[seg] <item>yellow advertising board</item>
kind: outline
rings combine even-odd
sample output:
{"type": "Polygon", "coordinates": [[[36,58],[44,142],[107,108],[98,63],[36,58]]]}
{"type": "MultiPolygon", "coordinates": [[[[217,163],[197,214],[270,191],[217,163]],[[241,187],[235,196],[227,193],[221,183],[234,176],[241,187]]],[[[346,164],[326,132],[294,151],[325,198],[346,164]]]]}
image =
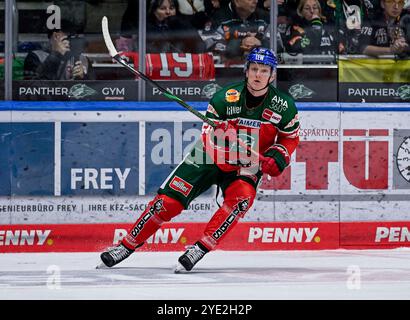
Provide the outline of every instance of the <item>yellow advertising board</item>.
{"type": "Polygon", "coordinates": [[[338,61],[339,73],[339,82],[343,82],[356,83],[360,82],[371,83],[410,83],[410,60],[379,59],[375,58],[360,58],[358,59],[341,59],[338,61]]]}

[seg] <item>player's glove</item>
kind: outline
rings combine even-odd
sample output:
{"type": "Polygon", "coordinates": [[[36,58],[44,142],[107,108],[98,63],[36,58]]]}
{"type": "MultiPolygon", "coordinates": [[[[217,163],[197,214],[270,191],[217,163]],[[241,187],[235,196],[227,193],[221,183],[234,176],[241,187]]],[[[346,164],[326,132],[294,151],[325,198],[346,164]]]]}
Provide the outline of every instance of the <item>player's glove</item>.
{"type": "Polygon", "coordinates": [[[261,163],[261,171],[264,173],[269,175],[273,177],[279,176],[290,163],[290,157],[285,148],[278,145],[274,145],[267,150],[264,154],[264,158],[262,158],[261,163]]]}
{"type": "Polygon", "coordinates": [[[215,126],[214,131],[221,130],[224,132],[231,130],[235,131],[236,133],[236,129],[235,127],[231,122],[225,121],[218,121],[220,122],[216,122],[216,128],[215,126]]]}
{"type": "Polygon", "coordinates": [[[235,122],[221,121],[215,121],[216,126],[212,128],[209,128],[213,130],[207,130],[206,135],[209,135],[208,139],[212,141],[211,145],[215,148],[220,149],[229,149],[229,145],[236,141],[237,130],[234,125],[235,122]]]}

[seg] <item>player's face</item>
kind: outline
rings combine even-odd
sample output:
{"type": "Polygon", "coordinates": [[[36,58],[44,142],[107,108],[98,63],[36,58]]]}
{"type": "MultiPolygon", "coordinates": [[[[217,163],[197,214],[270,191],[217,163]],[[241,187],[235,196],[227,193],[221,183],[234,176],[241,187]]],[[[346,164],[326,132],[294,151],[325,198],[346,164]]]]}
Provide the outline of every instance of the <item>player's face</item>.
{"type": "Polygon", "coordinates": [[[262,90],[266,87],[268,83],[270,83],[275,80],[276,75],[275,71],[271,73],[271,67],[266,65],[251,63],[247,71],[246,71],[248,90],[255,96],[259,96],[265,94],[268,89],[262,90]]]}

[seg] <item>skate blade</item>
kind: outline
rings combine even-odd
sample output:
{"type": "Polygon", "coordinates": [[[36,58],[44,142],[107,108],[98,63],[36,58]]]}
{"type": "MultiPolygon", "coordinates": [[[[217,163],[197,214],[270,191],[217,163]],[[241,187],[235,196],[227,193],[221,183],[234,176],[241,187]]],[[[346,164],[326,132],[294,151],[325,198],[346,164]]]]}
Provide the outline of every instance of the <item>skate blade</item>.
{"type": "Polygon", "coordinates": [[[102,262],[96,266],[95,269],[109,269],[109,267],[107,266],[102,262]]]}
{"type": "Polygon", "coordinates": [[[178,262],[176,266],[174,266],[174,273],[179,274],[177,273],[182,273],[186,272],[184,273],[189,272],[182,266],[183,265],[178,262]]]}

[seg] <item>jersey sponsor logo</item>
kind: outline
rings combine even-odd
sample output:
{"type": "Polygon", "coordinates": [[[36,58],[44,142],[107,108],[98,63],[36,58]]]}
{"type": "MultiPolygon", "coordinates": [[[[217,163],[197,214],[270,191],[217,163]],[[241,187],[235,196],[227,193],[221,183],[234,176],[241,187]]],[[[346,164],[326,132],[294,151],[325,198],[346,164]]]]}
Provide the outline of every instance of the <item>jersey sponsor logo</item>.
{"type": "Polygon", "coordinates": [[[246,127],[257,128],[259,129],[261,126],[261,121],[257,120],[253,120],[249,119],[240,118],[238,124],[238,125],[246,127]]]}
{"type": "Polygon", "coordinates": [[[172,180],[169,187],[176,191],[183,194],[186,198],[188,196],[191,191],[193,187],[193,186],[181,178],[177,176],[175,176],[172,180]]]}
{"type": "Polygon", "coordinates": [[[282,117],[281,115],[274,112],[273,111],[271,117],[269,121],[275,124],[277,124],[281,121],[282,117]]]}
{"type": "Polygon", "coordinates": [[[240,114],[241,112],[241,107],[237,106],[228,106],[226,110],[226,114],[229,116],[235,114],[240,114]]]}
{"type": "Polygon", "coordinates": [[[275,124],[277,124],[281,121],[282,117],[280,114],[276,113],[269,109],[264,109],[263,113],[262,114],[262,118],[271,122],[275,124]]]}
{"type": "Polygon", "coordinates": [[[9,245],[18,246],[22,246],[26,245],[30,246],[37,245],[42,245],[45,243],[52,245],[54,240],[48,238],[52,230],[0,230],[0,246],[11,246],[9,245]]]}
{"type": "Polygon", "coordinates": [[[273,113],[273,111],[269,109],[264,109],[263,113],[262,114],[262,118],[266,120],[270,121],[270,119],[273,113]]]}
{"type": "Polygon", "coordinates": [[[275,95],[272,99],[271,101],[271,105],[272,109],[278,112],[282,112],[288,109],[288,104],[286,100],[281,98],[281,97],[275,95]]]}
{"type": "Polygon", "coordinates": [[[228,89],[225,94],[225,98],[227,102],[231,102],[231,103],[239,101],[240,97],[240,93],[235,89],[228,89]]]}
{"type": "Polygon", "coordinates": [[[233,210],[230,214],[218,229],[212,234],[212,238],[216,240],[220,239],[225,232],[227,232],[227,231],[231,224],[235,221],[237,216],[243,216],[249,208],[249,202],[250,198],[245,198],[247,199],[240,199],[236,205],[235,205],[233,210]]]}
{"type": "Polygon", "coordinates": [[[215,109],[211,104],[208,104],[207,111],[208,112],[216,116],[217,117],[219,117],[219,115],[215,109]]]}

